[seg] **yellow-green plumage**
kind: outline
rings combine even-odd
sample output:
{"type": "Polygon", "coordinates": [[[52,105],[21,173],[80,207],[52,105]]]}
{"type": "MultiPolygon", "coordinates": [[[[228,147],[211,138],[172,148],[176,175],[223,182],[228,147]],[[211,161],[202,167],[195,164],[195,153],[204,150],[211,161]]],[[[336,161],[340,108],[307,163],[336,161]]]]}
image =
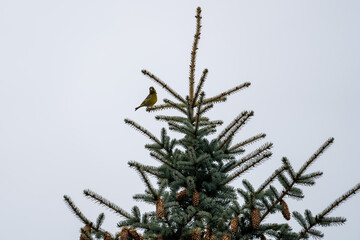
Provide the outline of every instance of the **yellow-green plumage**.
{"type": "Polygon", "coordinates": [[[152,87],[150,87],[149,90],[149,94],[146,98],[139,106],[135,108],[135,112],[138,108],[145,106],[147,107],[152,106],[157,102],[157,94],[154,88],[152,87]]]}

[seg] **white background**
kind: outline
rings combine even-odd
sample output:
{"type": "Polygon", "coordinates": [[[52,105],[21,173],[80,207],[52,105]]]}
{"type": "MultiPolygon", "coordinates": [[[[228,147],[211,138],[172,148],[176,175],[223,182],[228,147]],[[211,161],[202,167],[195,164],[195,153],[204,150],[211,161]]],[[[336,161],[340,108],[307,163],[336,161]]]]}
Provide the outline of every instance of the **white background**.
{"type": "MultiPolygon", "coordinates": [[[[225,125],[243,110],[255,110],[255,117],[235,138],[239,141],[262,132],[267,133],[267,140],[274,143],[273,158],[245,175],[256,187],[278,167],[282,156],[287,156],[297,170],[329,137],[335,137],[335,142],[312,167],[312,171],[323,170],[324,175],[313,188],[303,188],[306,198],[300,202],[288,200],[289,209],[301,212],[308,208],[316,215],[342,194],[359,182],[360,108],[359,85],[360,67],[360,1],[355,1],[180,1],[109,1],[79,0],[48,1],[2,0],[0,6],[0,217],[1,239],[78,239],[81,223],[69,210],[62,199],[64,194],[69,195],[88,218],[95,220],[99,212],[106,212],[104,227],[114,234],[118,217],[88,200],[82,194],[82,190],[89,188],[129,211],[135,203],[146,211],[155,207],[133,202],[132,195],[143,192],[144,186],[136,172],[127,167],[127,161],[134,160],[148,164],[157,164],[142,146],[151,141],[123,123],[124,118],[129,118],[141,124],[157,136],[164,123],[154,120],[155,113],[147,113],[145,109],[133,110],[148,93],[148,88],[153,85],[158,90],[159,104],[164,97],[172,99],[166,91],[140,73],[144,68],[152,72],[184,96],[188,93],[188,68],[194,31],[196,6],[203,8],[203,26],[197,61],[197,81],[204,67],[210,69],[204,90],[208,97],[247,81],[252,83],[250,88],[230,97],[227,103],[218,104],[208,115],[212,118],[225,120],[225,125]]],[[[348,220],[344,226],[324,229],[325,239],[360,239],[359,220],[359,206],[360,196],[356,196],[333,212],[330,216],[345,216],[348,220]]],[[[281,215],[267,220],[284,221],[281,215]]],[[[242,187],[240,179],[233,186],[242,187]]],[[[292,219],[290,224],[299,229],[292,219]]]]}

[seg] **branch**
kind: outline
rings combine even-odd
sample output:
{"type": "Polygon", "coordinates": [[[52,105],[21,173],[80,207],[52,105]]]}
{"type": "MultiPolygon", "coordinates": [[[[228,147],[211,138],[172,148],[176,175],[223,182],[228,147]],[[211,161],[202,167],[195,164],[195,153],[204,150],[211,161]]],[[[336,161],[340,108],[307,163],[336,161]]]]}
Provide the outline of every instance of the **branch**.
{"type": "Polygon", "coordinates": [[[150,181],[149,181],[144,173],[140,168],[139,166],[136,166],[136,170],[140,173],[142,178],[152,194],[154,198],[154,200],[157,200],[159,197],[156,193],[155,191],[151,185],[150,181]]]}
{"type": "Polygon", "coordinates": [[[72,201],[71,198],[66,195],[64,195],[64,199],[67,204],[76,216],[85,224],[87,224],[91,226],[94,224],[86,218],[82,213],[75,205],[72,201]]]}
{"type": "Polygon", "coordinates": [[[245,111],[243,112],[239,115],[224,129],[219,136],[218,135],[217,141],[219,141],[226,135],[228,131],[236,125],[242,118],[248,114],[248,113],[249,112],[245,111]]]}
{"type": "Polygon", "coordinates": [[[244,119],[242,119],[240,123],[236,126],[235,127],[230,133],[220,146],[220,147],[217,148],[220,149],[229,141],[230,141],[230,140],[240,128],[240,127],[244,125],[247,120],[252,116],[253,116],[253,111],[252,111],[247,114],[246,115],[244,119]]]}
{"type": "Polygon", "coordinates": [[[257,164],[261,162],[263,160],[270,157],[273,154],[271,153],[266,153],[260,157],[256,160],[250,164],[244,167],[240,170],[230,176],[227,180],[220,184],[223,185],[224,185],[228,183],[236,178],[248,170],[253,167],[257,164]]]}
{"type": "MultiPolygon", "coordinates": [[[[173,102],[167,99],[164,99],[164,102],[168,104],[174,108],[178,109],[180,111],[186,115],[187,115],[187,113],[184,109],[179,106],[179,104],[173,102]]],[[[186,107],[186,106],[187,105],[183,106],[186,107]]]]}
{"type": "Polygon", "coordinates": [[[205,98],[204,103],[209,103],[215,101],[216,101],[229,95],[238,91],[243,88],[248,87],[252,84],[250,82],[246,82],[233,88],[219,94],[211,98],[206,99],[205,98]]]}
{"type": "Polygon", "coordinates": [[[199,103],[197,107],[197,111],[195,124],[195,128],[194,135],[196,136],[199,124],[200,114],[200,109],[202,105],[202,104],[205,94],[203,91],[200,95],[200,98],[199,103]]]}
{"type": "Polygon", "coordinates": [[[360,184],[358,184],[353,188],[351,189],[333,202],[330,206],[325,209],[319,214],[316,216],[315,221],[315,222],[311,224],[306,228],[301,231],[298,237],[298,239],[302,239],[309,231],[312,228],[316,225],[320,223],[321,223],[321,219],[324,217],[338,206],[343,202],[353,195],[355,195],[360,188],[360,184]]]}
{"type": "Polygon", "coordinates": [[[230,170],[234,169],[234,168],[239,166],[252,159],[255,157],[256,157],[268,150],[272,148],[273,144],[271,143],[266,143],[261,147],[257,149],[241,159],[240,161],[231,168],[230,169],[230,170]]]}
{"type": "Polygon", "coordinates": [[[341,198],[336,199],[329,207],[322,211],[319,215],[320,218],[325,216],[326,215],[338,206],[344,201],[350,197],[350,196],[355,195],[360,188],[360,184],[358,184],[353,188],[351,189],[340,197],[341,198]]]}
{"type": "Polygon", "coordinates": [[[192,107],[194,107],[196,103],[196,102],[201,90],[204,83],[205,82],[208,71],[208,69],[204,69],[203,73],[200,79],[200,82],[198,83],[194,98],[192,103],[192,107]]]}
{"type": "Polygon", "coordinates": [[[97,202],[101,205],[103,205],[114,211],[116,213],[128,219],[132,219],[131,215],[121,208],[119,207],[115,204],[103,198],[103,197],[88,189],[86,190],[83,191],[83,192],[85,196],[92,199],[97,202]]]}
{"type": "Polygon", "coordinates": [[[328,147],[333,143],[334,139],[335,138],[330,138],[311,156],[309,160],[305,162],[305,163],[301,168],[297,174],[297,177],[299,177],[310,165],[316,158],[324,152],[327,147],[328,147]]]}
{"type": "Polygon", "coordinates": [[[194,81],[195,67],[196,55],[198,47],[198,42],[200,38],[201,20],[201,9],[199,6],[197,9],[197,13],[196,17],[197,21],[196,28],[196,32],[194,36],[194,40],[191,55],[190,71],[189,82],[189,92],[190,100],[193,101],[194,97],[194,81]]]}
{"type": "Polygon", "coordinates": [[[164,177],[160,175],[157,169],[156,168],[156,167],[151,166],[147,166],[139,163],[137,162],[132,161],[127,164],[131,167],[140,167],[144,170],[143,171],[153,175],[160,179],[163,179],[164,177]]]}
{"type": "Polygon", "coordinates": [[[178,93],[177,93],[166,84],[154,75],[148,71],[146,70],[142,70],[142,72],[143,74],[148,76],[152,79],[159,84],[169,92],[176,98],[182,102],[182,103],[186,104],[185,98],[184,100],[178,93]]]}
{"type": "Polygon", "coordinates": [[[266,136],[266,134],[262,133],[247,139],[235,145],[228,150],[230,151],[235,150],[246,145],[254,142],[262,138],[265,138],[266,136]]]}
{"type": "Polygon", "coordinates": [[[283,172],[286,168],[287,167],[283,166],[282,167],[276,170],[275,171],[259,188],[256,192],[256,194],[257,194],[264,190],[278,175],[283,172]]]}
{"type": "Polygon", "coordinates": [[[139,125],[133,121],[128,119],[123,120],[128,124],[134,127],[138,130],[146,135],[160,146],[162,146],[162,144],[157,138],[144,128],[139,125]]]}

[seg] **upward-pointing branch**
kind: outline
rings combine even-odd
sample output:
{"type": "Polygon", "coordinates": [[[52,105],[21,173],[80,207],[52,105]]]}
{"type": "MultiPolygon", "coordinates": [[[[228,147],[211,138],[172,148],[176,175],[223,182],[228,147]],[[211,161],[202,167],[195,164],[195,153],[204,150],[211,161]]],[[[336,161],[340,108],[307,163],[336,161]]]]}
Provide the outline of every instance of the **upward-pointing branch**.
{"type": "Polygon", "coordinates": [[[324,152],[327,147],[328,147],[333,143],[334,139],[335,138],[330,138],[311,156],[309,160],[305,162],[305,163],[298,172],[297,175],[298,178],[310,165],[316,158],[324,152]]]}
{"type": "Polygon", "coordinates": [[[189,82],[189,91],[190,101],[192,102],[194,98],[194,83],[195,67],[196,55],[198,47],[198,43],[200,38],[201,20],[201,9],[199,6],[197,9],[197,15],[194,17],[197,19],[196,32],[194,36],[194,40],[191,55],[190,71],[189,82]]]}
{"type": "MultiPolygon", "coordinates": [[[[353,188],[351,189],[339,198],[336,200],[328,207],[315,217],[315,222],[311,224],[306,228],[301,231],[297,239],[302,239],[310,230],[312,228],[316,225],[321,222],[321,218],[325,217],[325,216],[333,210],[343,202],[353,195],[355,195],[360,188],[360,184],[358,184],[353,188]]],[[[343,223],[345,220],[344,218],[343,223]]]]}

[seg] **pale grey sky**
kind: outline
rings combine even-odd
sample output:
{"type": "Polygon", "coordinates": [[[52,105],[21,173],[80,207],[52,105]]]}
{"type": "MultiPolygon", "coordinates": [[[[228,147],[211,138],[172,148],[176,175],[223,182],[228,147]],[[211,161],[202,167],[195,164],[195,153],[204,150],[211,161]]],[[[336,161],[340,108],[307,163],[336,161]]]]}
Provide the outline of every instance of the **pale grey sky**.
{"type": "MultiPolygon", "coordinates": [[[[343,193],[359,182],[360,157],[356,154],[359,146],[360,98],[358,93],[360,89],[360,1],[291,1],[287,0],[241,1],[124,1],[64,0],[60,1],[36,0],[1,0],[0,5],[0,187],[0,219],[1,239],[15,240],[24,237],[28,239],[78,239],[81,223],[64,204],[62,196],[67,193],[90,219],[95,219],[100,212],[106,212],[105,227],[115,233],[117,217],[82,196],[82,190],[89,188],[128,210],[136,203],[146,211],[153,207],[132,201],[133,194],[143,192],[144,186],[136,173],[127,167],[128,160],[157,164],[142,147],[150,140],[124,124],[123,119],[129,118],[141,124],[158,136],[160,128],[166,125],[153,119],[156,114],[134,109],[146,95],[151,84],[157,89],[160,101],[170,97],[165,91],[142,75],[140,71],[145,68],[155,74],[183,95],[187,94],[190,53],[195,27],[195,12],[197,5],[203,8],[203,26],[198,55],[197,79],[204,68],[210,69],[204,90],[211,96],[246,81],[253,83],[250,88],[229,98],[227,103],[218,105],[208,116],[228,122],[243,110],[255,110],[255,116],[237,137],[238,141],[261,132],[267,133],[267,140],[274,143],[272,159],[245,175],[256,186],[278,167],[282,156],[287,156],[297,169],[328,137],[336,137],[333,145],[311,169],[324,171],[324,175],[313,188],[304,188],[306,198],[300,202],[288,200],[289,209],[303,212],[308,207],[315,215],[343,193]]],[[[345,216],[349,221],[342,227],[322,229],[327,240],[348,239],[360,239],[358,222],[360,196],[356,196],[337,209],[331,216],[345,216]]],[[[292,219],[290,223],[298,230],[298,226],[292,219]]],[[[282,216],[274,219],[283,221],[282,216]]],[[[234,185],[241,186],[239,181],[234,185]]]]}

